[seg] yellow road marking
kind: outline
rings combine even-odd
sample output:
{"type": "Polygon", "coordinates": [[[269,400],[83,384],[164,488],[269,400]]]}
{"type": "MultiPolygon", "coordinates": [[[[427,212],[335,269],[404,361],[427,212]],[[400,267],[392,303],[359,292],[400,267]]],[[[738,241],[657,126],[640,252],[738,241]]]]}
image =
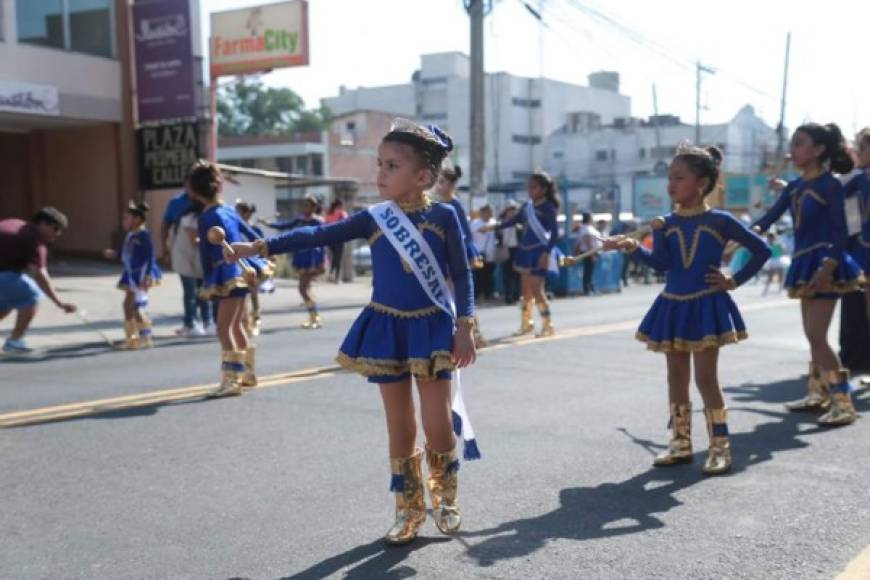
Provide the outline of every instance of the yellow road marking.
{"type": "Polygon", "coordinates": [[[870,547],[867,547],[853,560],[849,564],[843,572],[836,577],[836,580],[867,580],[870,576],[870,547]]]}
{"type": "MultiPolygon", "coordinates": [[[[178,388],[153,391],[123,396],[71,403],[0,414],[0,428],[21,426],[144,406],[162,404],[203,397],[215,384],[209,383],[178,388]]],[[[481,350],[490,351],[525,345],[633,330],[639,323],[638,319],[612,323],[584,326],[560,330],[555,335],[541,338],[530,335],[502,338],[481,350]]],[[[266,388],[331,377],[342,369],[337,366],[326,366],[310,368],[260,377],[258,388],[266,388]]],[[[765,310],[792,304],[792,300],[778,300],[780,301],[751,304],[742,308],[743,311],[765,310]]]]}

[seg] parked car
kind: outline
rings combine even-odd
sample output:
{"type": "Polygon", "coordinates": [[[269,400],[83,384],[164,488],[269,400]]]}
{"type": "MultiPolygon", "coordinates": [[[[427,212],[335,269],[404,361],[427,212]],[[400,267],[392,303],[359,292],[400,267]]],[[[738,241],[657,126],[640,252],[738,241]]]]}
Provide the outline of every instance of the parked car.
{"type": "Polygon", "coordinates": [[[365,244],[354,249],[352,253],[353,255],[353,264],[355,275],[364,275],[372,272],[372,262],[371,249],[369,245],[365,244]]]}

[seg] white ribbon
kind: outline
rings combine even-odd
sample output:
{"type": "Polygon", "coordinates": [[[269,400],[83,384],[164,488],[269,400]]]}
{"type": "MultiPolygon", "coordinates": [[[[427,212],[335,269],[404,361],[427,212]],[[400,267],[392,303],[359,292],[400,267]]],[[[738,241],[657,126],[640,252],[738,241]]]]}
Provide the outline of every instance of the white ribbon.
{"type": "MultiPolygon", "coordinates": [[[[548,232],[538,218],[534,209],[534,205],[531,201],[526,203],[526,210],[527,224],[535,235],[543,245],[547,245],[551,237],[550,232],[548,232]]],[[[559,257],[563,254],[559,248],[554,247],[549,253],[548,266],[548,271],[559,274],[559,257]]]]}
{"type": "MultiPolygon", "coordinates": [[[[451,290],[430,246],[418,229],[394,201],[384,201],[369,208],[369,212],[393,248],[407,264],[432,303],[448,314],[455,323],[456,319],[456,310],[451,290]]],[[[460,370],[456,369],[456,385],[452,407],[454,432],[464,440],[464,459],[476,459],[480,457],[470,419],[463,398],[460,370]]]]}

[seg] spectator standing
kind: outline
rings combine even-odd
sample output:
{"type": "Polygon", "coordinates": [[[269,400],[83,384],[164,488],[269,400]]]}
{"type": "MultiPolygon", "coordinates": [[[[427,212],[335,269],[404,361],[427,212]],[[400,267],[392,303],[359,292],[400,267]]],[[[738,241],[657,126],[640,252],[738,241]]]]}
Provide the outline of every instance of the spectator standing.
{"type": "MultiPolygon", "coordinates": [[[[329,246],[331,260],[330,271],[328,279],[337,284],[341,282],[341,269],[342,259],[344,252],[344,243],[336,243],[329,246]]],[[[330,206],[323,222],[327,225],[347,219],[348,215],[344,208],[344,202],[340,199],[335,199],[330,206]]]]}
{"type": "Polygon", "coordinates": [[[474,277],[475,298],[478,299],[482,296],[484,300],[491,300],[493,296],[496,237],[494,229],[480,231],[486,227],[491,227],[496,224],[491,206],[485,205],[480,209],[478,218],[472,220],[470,226],[475,246],[483,259],[484,263],[483,267],[473,271],[474,277]]]}
{"type": "MultiPolygon", "coordinates": [[[[578,233],[578,241],[574,252],[580,254],[594,250],[600,246],[601,233],[592,223],[592,215],[588,212],[582,213],[582,224],[578,233]]],[[[594,266],[596,260],[596,256],[588,256],[583,259],[582,266],[583,279],[582,280],[583,288],[582,292],[585,297],[595,292],[593,281],[594,266]]]]}

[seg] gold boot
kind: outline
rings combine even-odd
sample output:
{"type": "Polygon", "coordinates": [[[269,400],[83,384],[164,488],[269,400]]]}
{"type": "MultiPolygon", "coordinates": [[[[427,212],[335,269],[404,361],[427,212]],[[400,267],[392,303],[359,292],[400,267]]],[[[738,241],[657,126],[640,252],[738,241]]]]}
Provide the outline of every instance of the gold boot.
{"type": "Polygon", "coordinates": [[[428,487],[432,508],[432,512],[436,525],[441,532],[448,535],[456,533],[459,529],[461,522],[461,511],[457,503],[459,459],[457,457],[456,447],[447,453],[439,453],[426,446],[426,457],[429,469],[428,487]]]}
{"type": "Polygon", "coordinates": [[[135,319],[124,319],[124,330],[125,338],[123,343],[116,343],[114,347],[124,350],[133,350],[139,348],[139,332],[137,323],[135,319]]]}
{"type": "Polygon", "coordinates": [[[691,462],[693,458],[691,435],[691,404],[671,404],[670,406],[672,437],[669,443],[667,451],[657,455],[654,459],[653,466],[669,466],[691,462]]]}
{"type": "Polygon", "coordinates": [[[474,318],[473,332],[473,336],[475,347],[479,349],[488,346],[488,342],[482,334],[480,330],[480,324],[479,319],[476,315],[474,318]]]}
{"type": "Polygon", "coordinates": [[[216,398],[228,396],[237,396],[242,394],[242,390],[240,382],[241,376],[244,371],[244,353],[241,351],[224,351],[222,363],[222,380],[218,387],[208,392],[206,396],[209,398],[216,398]]]}
{"type": "Polygon", "coordinates": [[[807,384],[807,396],[799,400],[787,403],[786,408],[791,411],[813,411],[826,410],[830,405],[830,397],[827,383],[823,379],[821,372],[818,366],[811,362],[809,369],[809,374],[807,384]]]}
{"type": "Polygon", "coordinates": [[[259,309],[252,312],[251,316],[250,329],[250,334],[255,337],[260,335],[261,331],[261,318],[259,309]]]}
{"type": "Polygon", "coordinates": [[[302,328],[309,329],[316,329],[321,328],[322,324],[321,318],[318,312],[316,303],[312,300],[305,303],[306,308],[308,309],[309,319],[306,323],[303,323],[302,328]]]}
{"type": "Polygon", "coordinates": [[[540,332],[535,336],[540,337],[545,337],[554,335],[555,331],[551,321],[551,315],[548,302],[546,301],[537,302],[538,309],[542,320],[542,327],[540,332]]]}
{"type": "Polygon", "coordinates": [[[153,347],[153,340],[152,325],[150,320],[143,316],[143,321],[137,323],[139,335],[139,348],[149,348],[153,347]]]}
{"type": "Polygon", "coordinates": [[[534,330],[534,326],[532,316],[532,302],[521,298],[521,325],[519,330],[513,334],[516,336],[520,336],[532,333],[534,330]]]}
{"type": "Polygon", "coordinates": [[[256,387],[258,383],[255,371],[255,355],[256,347],[251,344],[244,352],[244,357],[243,362],[245,369],[241,376],[240,383],[241,387],[247,389],[256,387]]]}
{"type": "Polygon", "coordinates": [[[396,502],[395,522],[383,539],[386,543],[396,545],[410,543],[417,535],[426,518],[426,508],[425,504],[422,477],[422,450],[416,448],[414,454],[406,458],[396,458],[390,460],[392,476],[390,490],[395,492],[396,502]]]}
{"type": "Polygon", "coordinates": [[[704,410],[710,442],[708,455],[702,471],[707,475],[720,475],[729,471],[732,464],[731,451],[727,423],[727,408],[704,410]]]}
{"type": "Polygon", "coordinates": [[[817,420],[819,424],[825,426],[842,426],[852,424],[858,417],[851,398],[848,371],[844,370],[829,371],[823,372],[823,378],[830,393],[830,409],[817,420]]]}

